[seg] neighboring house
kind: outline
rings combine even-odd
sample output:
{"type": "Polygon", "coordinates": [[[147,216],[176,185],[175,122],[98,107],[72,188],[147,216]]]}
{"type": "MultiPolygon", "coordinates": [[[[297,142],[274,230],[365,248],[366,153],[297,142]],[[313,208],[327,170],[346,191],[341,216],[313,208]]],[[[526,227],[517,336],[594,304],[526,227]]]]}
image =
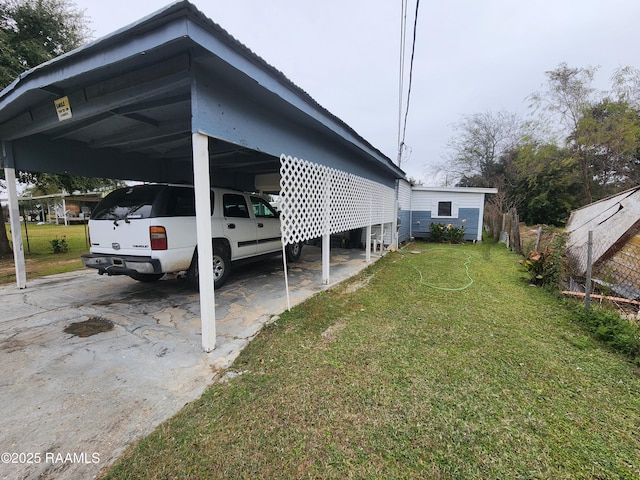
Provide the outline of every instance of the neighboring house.
{"type": "Polygon", "coordinates": [[[599,284],[607,284],[618,295],[633,299],[640,298],[640,186],[628,190],[593,203],[573,211],[566,226],[569,236],[567,241],[566,252],[570,259],[572,268],[577,275],[585,275],[587,270],[587,250],[589,231],[592,231],[593,244],[592,249],[592,274],[599,284]]]}
{"type": "Polygon", "coordinates": [[[457,227],[464,226],[465,231],[464,240],[481,241],[482,237],[485,195],[498,193],[496,188],[452,187],[435,187],[413,186],[411,193],[410,222],[410,236],[418,238],[430,238],[430,224],[435,223],[446,225],[450,224],[457,227]]]}

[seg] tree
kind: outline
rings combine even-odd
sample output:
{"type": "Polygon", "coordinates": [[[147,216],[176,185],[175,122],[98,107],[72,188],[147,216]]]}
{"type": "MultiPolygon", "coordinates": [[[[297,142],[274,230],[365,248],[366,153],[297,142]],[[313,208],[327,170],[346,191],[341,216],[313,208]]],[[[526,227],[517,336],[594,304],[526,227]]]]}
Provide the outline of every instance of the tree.
{"type": "Polygon", "coordinates": [[[575,208],[582,205],[580,179],[578,167],[574,160],[566,149],[562,149],[551,143],[541,144],[533,141],[519,146],[517,158],[514,163],[517,173],[517,180],[512,192],[513,196],[518,208],[519,217],[527,224],[541,224],[564,225],[571,211],[575,208]]]}
{"type": "Polygon", "coordinates": [[[90,37],[83,11],[77,9],[76,4],[69,0],[2,0],[0,4],[0,85],[6,86],[24,71],[80,46],[90,37]]]}
{"type": "MultiPolygon", "coordinates": [[[[34,67],[59,55],[78,47],[88,40],[90,34],[84,15],[84,11],[80,11],[72,1],[66,0],[0,0],[0,87],[5,87],[24,71],[34,67]]],[[[0,213],[0,258],[11,254],[4,221],[4,215],[0,213]]],[[[37,179],[38,175],[18,172],[20,179],[37,179]]],[[[4,171],[0,170],[0,177],[4,178],[4,171]]]]}
{"type": "Polygon", "coordinates": [[[640,173],[637,154],[640,147],[640,118],[638,112],[632,108],[627,103],[605,99],[588,110],[579,122],[574,136],[577,147],[582,151],[591,171],[589,177],[593,184],[591,189],[596,200],[638,184],[640,180],[640,173]]]}
{"type": "Polygon", "coordinates": [[[591,203],[592,199],[591,186],[592,182],[590,165],[587,155],[582,149],[580,144],[576,143],[575,134],[579,123],[586,113],[596,101],[596,91],[591,85],[598,67],[572,68],[563,62],[554,70],[545,72],[547,77],[547,89],[530,95],[531,107],[547,121],[560,127],[563,131],[566,145],[572,146],[575,158],[581,170],[584,193],[587,203],[591,203]]]}
{"type": "Polygon", "coordinates": [[[124,186],[124,182],[117,180],[88,177],[82,177],[65,174],[53,174],[43,173],[37,175],[33,181],[37,194],[43,195],[65,191],[69,193],[77,192],[82,192],[110,190],[124,186]]]}
{"type": "Polygon", "coordinates": [[[450,153],[447,164],[444,168],[459,179],[459,185],[466,186],[492,186],[502,169],[500,158],[507,152],[516,146],[522,136],[522,124],[518,116],[501,110],[496,114],[489,112],[464,116],[460,122],[454,125],[457,135],[449,141],[448,146],[450,153]]]}
{"type": "Polygon", "coordinates": [[[609,96],[616,101],[627,104],[636,110],[640,110],[640,70],[633,67],[625,66],[615,70],[611,78],[612,84],[612,90],[609,96]]]}

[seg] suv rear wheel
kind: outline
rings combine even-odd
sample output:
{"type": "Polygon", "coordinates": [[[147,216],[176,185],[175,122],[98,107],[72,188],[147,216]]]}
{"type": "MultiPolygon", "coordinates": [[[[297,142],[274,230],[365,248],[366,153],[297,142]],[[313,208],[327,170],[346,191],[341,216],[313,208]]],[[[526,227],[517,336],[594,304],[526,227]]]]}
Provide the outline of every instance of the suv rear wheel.
{"type": "Polygon", "coordinates": [[[286,245],[285,250],[288,263],[289,262],[297,262],[300,258],[302,251],[303,245],[302,241],[298,243],[295,243],[286,245]]]}
{"type": "MultiPolygon", "coordinates": [[[[222,245],[214,241],[213,250],[213,262],[212,266],[214,274],[214,288],[216,289],[221,287],[225,282],[230,272],[231,267],[230,256],[226,248],[222,245]]],[[[198,252],[196,250],[193,256],[191,264],[187,272],[187,278],[190,284],[195,288],[199,287],[198,253],[198,252]]]]}

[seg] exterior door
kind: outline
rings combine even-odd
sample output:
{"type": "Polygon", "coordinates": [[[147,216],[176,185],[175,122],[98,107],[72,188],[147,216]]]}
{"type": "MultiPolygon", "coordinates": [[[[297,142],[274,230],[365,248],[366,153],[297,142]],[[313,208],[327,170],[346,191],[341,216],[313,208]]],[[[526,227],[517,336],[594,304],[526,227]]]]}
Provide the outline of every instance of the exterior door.
{"type": "Polygon", "coordinates": [[[257,253],[266,253],[281,250],[281,233],[280,222],[278,214],[272,206],[264,199],[260,197],[251,196],[252,208],[256,221],[257,243],[257,253]]]}
{"type": "Polygon", "coordinates": [[[223,227],[225,236],[230,240],[232,252],[232,260],[255,255],[257,250],[256,226],[255,221],[251,216],[244,194],[237,194],[225,193],[223,196],[223,216],[224,214],[223,227]]]}

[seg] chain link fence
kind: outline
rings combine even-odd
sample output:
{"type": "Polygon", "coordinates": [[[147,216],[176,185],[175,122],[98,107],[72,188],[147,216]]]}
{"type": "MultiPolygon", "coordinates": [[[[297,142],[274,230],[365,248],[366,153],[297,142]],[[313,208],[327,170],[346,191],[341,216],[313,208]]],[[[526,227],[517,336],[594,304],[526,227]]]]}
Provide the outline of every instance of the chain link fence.
{"type": "Polygon", "coordinates": [[[605,234],[598,236],[593,232],[589,232],[589,236],[573,244],[567,245],[566,256],[566,270],[569,275],[568,291],[577,294],[584,294],[588,306],[590,297],[601,299],[606,298],[614,301],[636,306],[640,306],[640,234],[634,235],[627,235],[613,242],[605,234]]]}
{"type": "MultiPolygon", "coordinates": [[[[63,197],[59,194],[50,196],[19,199],[20,226],[22,235],[24,251],[26,255],[32,255],[52,253],[63,253],[71,250],[79,254],[89,250],[89,241],[88,222],[90,213],[99,198],[89,197],[63,197]]],[[[10,244],[13,249],[12,235],[7,202],[3,201],[1,210],[4,217],[5,226],[10,244]]]]}

